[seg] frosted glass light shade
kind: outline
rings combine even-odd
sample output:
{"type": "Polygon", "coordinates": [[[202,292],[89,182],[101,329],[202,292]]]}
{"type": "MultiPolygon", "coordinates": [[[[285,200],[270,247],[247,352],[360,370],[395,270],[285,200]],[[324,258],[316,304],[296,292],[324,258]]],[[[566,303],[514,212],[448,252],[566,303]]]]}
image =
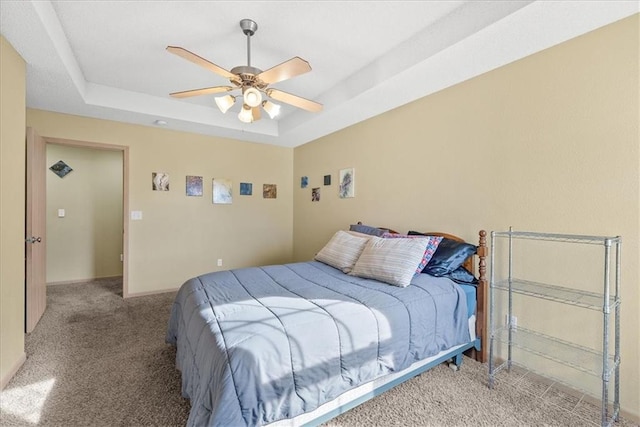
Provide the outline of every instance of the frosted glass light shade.
{"type": "Polygon", "coordinates": [[[245,104],[251,107],[256,107],[260,105],[262,101],[262,97],[260,92],[255,88],[252,87],[244,90],[244,104],[245,104]]]}
{"type": "Polygon", "coordinates": [[[253,116],[251,107],[247,105],[243,105],[243,107],[238,115],[239,120],[245,123],[249,123],[253,122],[253,116]]]}
{"type": "Polygon", "coordinates": [[[262,104],[263,108],[267,113],[270,117],[272,119],[279,115],[280,111],[280,105],[272,103],[273,102],[268,101],[264,101],[262,104]]]}
{"type": "Polygon", "coordinates": [[[224,96],[215,98],[215,101],[218,107],[222,113],[225,113],[234,105],[235,101],[235,97],[230,95],[226,95],[224,96]]]}

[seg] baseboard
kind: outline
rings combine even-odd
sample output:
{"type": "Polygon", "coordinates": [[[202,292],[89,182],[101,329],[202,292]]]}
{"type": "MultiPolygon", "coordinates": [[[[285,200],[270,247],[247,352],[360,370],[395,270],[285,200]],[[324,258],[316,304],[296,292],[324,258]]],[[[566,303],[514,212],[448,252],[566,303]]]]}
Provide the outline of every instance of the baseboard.
{"type": "Polygon", "coordinates": [[[4,377],[0,379],[0,390],[3,390],[5,387],[18,371],[22,366],[26,360],[26,354],[24,351],[18,360],[17,360],[12,368],[4,377]]]}
{"type": "Polygon", "coordinates": [[[122,297],[126,299],[131,298],[147,296],[163,294],[169,293],[176,292],[180,289],[178,288],[172,288],[170,289],[166,289],[157,291],[153,291],[136,293],[127,293],[122,297]]]}
{"type": "Polygon", "coordinates": [[[97,280],[116,279],[122,279],[123,275],[119,275],[115,276],[109,276],[89,278],[76,280],[67,281],[49,282],[45,285],[50,286],[65,285],[83,283],[97,280]]]}

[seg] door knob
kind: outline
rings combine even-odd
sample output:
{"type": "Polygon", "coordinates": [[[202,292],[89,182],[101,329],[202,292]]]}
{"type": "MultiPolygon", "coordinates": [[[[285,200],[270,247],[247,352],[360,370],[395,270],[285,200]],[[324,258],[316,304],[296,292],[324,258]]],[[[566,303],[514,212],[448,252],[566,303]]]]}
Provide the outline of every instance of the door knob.
{"type": "Polygon", "coordinates": [[[40,242],[42,241],[41,237],[35,237],[33,236],[24,240],[28,243],[33,243],[40,242]]]}

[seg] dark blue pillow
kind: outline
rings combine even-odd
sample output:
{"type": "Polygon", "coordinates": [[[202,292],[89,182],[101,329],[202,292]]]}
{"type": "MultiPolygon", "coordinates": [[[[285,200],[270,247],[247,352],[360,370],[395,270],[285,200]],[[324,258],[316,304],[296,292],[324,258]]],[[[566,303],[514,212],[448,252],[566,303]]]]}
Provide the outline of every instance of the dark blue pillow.
{"type": "MultiPolygon", "coordinates": [[[[425,273],[438,277],[444,276],[452,273],[462,266],[465,260],[476,252],[476,246],[468,243],[459,242],[448,238],[443,238],[431,259],[423,271],[425,273]]],[[[408,235],[426,235],[426,234],[409,230],[408,235]]]]}
{"type": "Polygon", "coordinates": [[[353,231],[370,235],[373,235],[378,237],[382,237],[383,233],[384,234],[390,231],[389,230],[365,225],[361,224],[354,224],[350,226],[350,231],[353,231]]]}
{"type": "Polygon", "coordinates": [[[450,273],[444,276],[447,277],[458,283],[471,284],[477,284],[478,282],[475,276],[468,271],[465,267],[461,266],[457,268],[457,269],[450,273]]]}

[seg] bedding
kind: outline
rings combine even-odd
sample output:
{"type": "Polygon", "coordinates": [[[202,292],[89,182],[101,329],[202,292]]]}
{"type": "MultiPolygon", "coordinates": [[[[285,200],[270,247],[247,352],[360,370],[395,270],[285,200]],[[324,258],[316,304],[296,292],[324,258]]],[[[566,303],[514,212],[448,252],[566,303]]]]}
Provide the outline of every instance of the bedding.
{"type": "Polygon", "coordinates": [[[317,261],[222,271],[191,278],[181,287],[173,305],[165,340],[177,346],[176,363],[182,374],[182,393],[192,404],[188,425],[260,425],[306,413],[359,385],[406,368],[415,362],[470,340],[468,323],[469,311],[465,291],[451,279],[424,274],[414,275],[408,287],[402,288],[378,281],[348,275],[333,267],[317,261]]]}
{"type": "Polygon", "coordinates": [[[440,277],[447,277],[453,280],[458,283],[476,284],[478,281],[465,267],[461,266],[451,272],[446,274],[440,277]]]}
{"type": "Polygon", "coordinates": [[[366,244],[360,256],[349,274],[360,277],[374,279],[396,286],[405,287],[409,285],[413,276],[421,271],[420,266],[430,243],[430,238],[404,239],[391,239],[372,236],[366,244]]]}
{"type": "MultiPolygon", "coordinates": [[[[468,258],[476,252],[477,248],[476,246],[468,243],[462,242],[447,238],[443,238],[428,264],[422,272],[435,276],[444,276],[452,273],[459,269],[468,258]]],[[[409,231],[407,235],[416,236],[427,236],[430,234],[413,231],[409,231]]]]}
{"type": "Polygon", "coordinates": [[[314,259],[339,269],[345,273],[349,273],[360,256],[368,241],[370,236],[362,237],[340,230],[334,234],[330,240],[316,255],[314,259]]]}
{"type": "Polygon", "coordinates": [[[376,227],[366,225],[360,224],[350,224],[350,231],[360,232],[359,233],[371,235],[379,237],[386,233],[388,233],[392,230],[376,227]]]}
{"type": "Polygon", "coordinates": [[[471,319],[471,316],[475,315],[475,310],[477,302],[477,290],[476,286],[467,284],[458,284],[465,294],[467,305],[467,317],[471,319]]]}
{"type": "MultiPolygon", "coordinates": [[[[422,272],[434,254],[440,242],[442,241],[443,237],[437,236],[427,236],[429,239],[421,261],[419,265],[416,270],[416,275],[422,272]]],[[[409,235],[405,235],[397,233],[386,233],[381,237],[388,238],[421,238],[424,236],[409,235]]]]}

